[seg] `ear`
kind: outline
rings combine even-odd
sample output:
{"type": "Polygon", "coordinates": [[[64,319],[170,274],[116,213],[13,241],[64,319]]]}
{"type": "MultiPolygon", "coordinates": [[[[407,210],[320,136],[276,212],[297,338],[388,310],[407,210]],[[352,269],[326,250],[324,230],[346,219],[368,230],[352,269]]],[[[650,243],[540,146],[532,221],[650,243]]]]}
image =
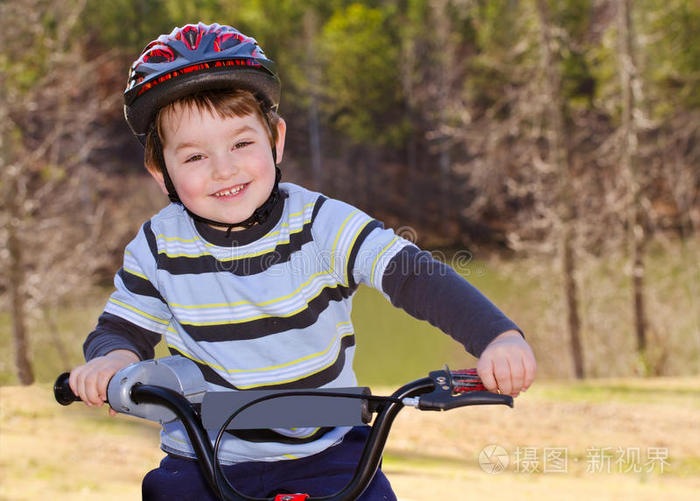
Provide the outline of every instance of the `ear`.
{"type": "Polygon", "coordinates": [[[163,175],[160,169],[147,166],[146,168],[149,173],[159,185],[162,191],[166,195],[168,195],[168,191],[165,185],[163,175]]]}
{"type": "Polygon", "coordinates": [[[278,132],[276,144],[276,160],[278,164],[282,161],[284,150],[286,131],[286,122],[280,117],[277,124],[277,130],[278,132]]]}

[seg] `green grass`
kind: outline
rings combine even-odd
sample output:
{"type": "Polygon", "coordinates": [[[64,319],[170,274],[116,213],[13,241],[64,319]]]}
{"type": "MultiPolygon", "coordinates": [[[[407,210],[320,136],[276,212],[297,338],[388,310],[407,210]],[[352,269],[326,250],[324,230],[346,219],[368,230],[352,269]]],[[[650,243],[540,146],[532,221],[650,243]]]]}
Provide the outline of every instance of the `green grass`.
{"type": "MultiPolygon", "coordinates": [[[[82,344],[86,336],[94,327],[105,303],[106,295],[102,294],[85,304],[67,307],[55,313],[56,331],[52,331],[50,327],[40,318],[29,318],[27,323],[30,348],[30,359],[32,363],[37,381],[52,381],[59,373],[67,370],[83,361],[82,350],[82,344]],[[54,340],[57,335],[67,353],[67,360],[63,360],[54,340]]],[[[0,317],[0,385],[16,384],[17,380],[15,372],[12,338],[12,329],[9,312],[2,311],[0,317]]]]}
{"type": "MultiPolygon", "coordinates": [[[[462,499],[466,491],[470,498],[511,499],[514,492],[522,499],[561,499],[582,500],[603,495],[603,499],[657,499],[661,494],[672,499],[694,499],[700,486],[700,437],[696,432],[700,407],[688,408],[700,392],[700,377],[688,378],[637,378],[621,380],[594,380],[586,383],[544,380],[517,399],[514,410],[499,406],[463,409],[442,413],[420,412],[409,408],[396,419],[384,458],[384,469],[401,499],[462,499]],[[618,448],[639,447],[642,458],[629,464],[643,466],[649,447],[664,447],[669,452],[667,469],[637,473],[603,472],[587,472],[588,447],[605,447],[612,456],[618,448]],[[516,447],[532,448],[540,461],[545,447],[567,448],[568,464],[567,473],[526,473],[515,470],[516,447]],[[498,475],[487,474],[479,468],[479,453],[488,443],[503,445],[512,459],[508,470],[498,475]]],[[[140,481],[145,472],[157,465],[163,453],[158,449],[157,425],[126,416],[108,417],[105,410],[76,405],[61,407],[52,401],[49,383],[24,387],[0,387],[0,498],[15,501],[45,498],[48,491],[55,500],[98,499],[110,500],[140,499],[140,481]]]]}
{"type": "Polygon", "coordinates": [[[401,310],[395,308],[377,292],[366,287],[358,292],[354,301],[353,318],[357,341],[355,366],[361,385],[396,385],[415,379],[427,376],[430,371],[441,369],[446,362],[454,369],[474,366],[475,360],[465,352],[461,345],[426,322],[419,322],[401,310]]]}
{"type": "Polygon", "coordinates": [[[660,405],[700,409],[700,381],[696,378],[663,379],[657,380],[657,384],[651,385],[648,380],[635,378],[607,380],[603,379],[564,382],[556,381],[540,381],[528,391],[528,395],[544,400],[555,402],[582,402],[593,403],[616,402],[628,404],[660,405]]]}

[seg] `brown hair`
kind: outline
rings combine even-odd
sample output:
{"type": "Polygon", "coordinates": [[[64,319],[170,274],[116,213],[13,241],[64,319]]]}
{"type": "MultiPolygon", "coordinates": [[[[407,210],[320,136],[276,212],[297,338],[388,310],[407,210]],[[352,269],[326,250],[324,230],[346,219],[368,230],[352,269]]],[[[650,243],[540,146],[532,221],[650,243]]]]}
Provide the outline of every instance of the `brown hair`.
{"type": "Polygon", "coordinates": [[[280,118],[275,110],[269,110],[264,114],[259,102],[251,92],[238,89],[233,90],[206,91],[188,95],[169,104],[158,110],[154,123],[147,134],[145,146],[145,165],[148,170],[159,171],[160,167],[159,159],[162,153],[157,149],[164,143],[163,124],[165,115],[172,112],[176,104],[184,107],[209,112],[223,118],[243,117],[253,115],[263,124],[268,136],[271,147],[275,146],[278,136],[277,126],[280,118]],[[160,141],[156,141],[156,134],[160,141]]]}

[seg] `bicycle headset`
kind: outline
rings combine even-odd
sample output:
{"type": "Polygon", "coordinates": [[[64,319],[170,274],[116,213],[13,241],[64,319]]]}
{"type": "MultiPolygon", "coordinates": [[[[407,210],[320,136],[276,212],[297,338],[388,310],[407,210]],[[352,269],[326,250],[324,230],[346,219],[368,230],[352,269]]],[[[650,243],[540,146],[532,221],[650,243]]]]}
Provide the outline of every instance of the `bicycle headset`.
{"type": "Polygon", "coordinates": [[[153,138],[158,163],[170,201],[181,205],[194,220],[204,223],[228,227],[228,235],[234,227],[250,227],[267,219],[280,198],[279,185],[281,172],[277,165],[275,144],[271,146],[276,172],[274,186],[267,200],[246,220],[233,223],[217,221],[202,217],[189,210],[180,199],[165,166],[162,143],[155,127],[155,120],[158,110],[181,98],[201,91],[239,89],[250,91],[258,101],[268,129],[272,132],[269,113],[278,109],[280,95],[280,82],[275,63],[266,57],[256,40],[243,34],[231,26],[215,24],[207,25],[202,22],[174,28],[171,33],[162,35],[147,44],[137,60],[132,64],[124,96],[124,114],[131,131],[144,146],[149,135],[153,138]]]}

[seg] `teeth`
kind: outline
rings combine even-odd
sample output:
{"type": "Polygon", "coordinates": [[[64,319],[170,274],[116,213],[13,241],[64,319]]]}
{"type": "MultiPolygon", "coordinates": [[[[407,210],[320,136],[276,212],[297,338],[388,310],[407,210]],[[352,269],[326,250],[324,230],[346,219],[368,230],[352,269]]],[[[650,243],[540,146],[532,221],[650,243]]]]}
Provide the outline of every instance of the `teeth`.
{"type": "Polygon", "coordinates": [[[217,197],[228,196],[233,195],[241,191],[246,185],[239,185],[238,187],[223,191],[213,194],[217,197]]]}

